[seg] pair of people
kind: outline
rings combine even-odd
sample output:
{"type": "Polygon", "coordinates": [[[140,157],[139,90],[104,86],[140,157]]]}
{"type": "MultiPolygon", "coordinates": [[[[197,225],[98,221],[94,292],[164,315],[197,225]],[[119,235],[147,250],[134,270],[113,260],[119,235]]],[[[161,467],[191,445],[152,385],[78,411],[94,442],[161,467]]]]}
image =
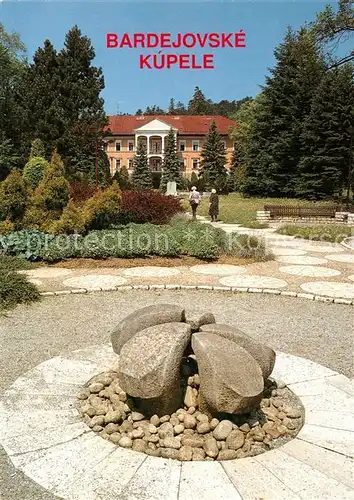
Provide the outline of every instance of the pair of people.
{"type": "MultiPolygon", "coordinates": [[[[216,222],[219,211],[219,198],[217,194],[215,189],[212,189],[211,194],[209,200],[209,213],[212,222],[216,222]]],[[[189,200],[192,210],[193,220],[196,220],[196,212],[201,200],[201,197],[195,186],[193,186],[189,195],[189,200]]]]}

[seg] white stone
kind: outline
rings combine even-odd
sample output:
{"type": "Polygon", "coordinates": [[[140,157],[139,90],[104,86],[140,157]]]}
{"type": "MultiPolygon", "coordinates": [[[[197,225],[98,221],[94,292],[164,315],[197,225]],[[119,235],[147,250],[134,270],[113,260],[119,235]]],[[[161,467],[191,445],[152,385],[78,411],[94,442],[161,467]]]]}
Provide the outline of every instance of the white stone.
{"type": "Polygon", "coordinates": [[[298,256],[305,255],[306,251],[301,249],[295,248],[289,248],[275,247],[271,247],[270,249],[272,253],[276,256],[298,256]]]}
{"type": "Polygon", "coordinates": [[[299,500],[300,498],[291,488],[286,486],[277,476],[269,473],[268,469],[258,462],[253,458],[244,458],[246,459],[231,460],[222,462],[222,465],[231,481],[239,492],[243,500],[254,500],[258,499],[277,500],[299,500]]]}
{"type": "Polygon", "coordinates": [[[114,287],[126,284],[127,280],[119,276],[114,275],[98,274],[93,274],[91,275],[86,275],[70,278],[63,281],[63,286],[73,287],[84,288],[88,290],[99,287],[102,288],[109,288],[114,287]]]}
{"type": "Polygon", "coordinates": [[[353,379],[352,381],[348,378],[341,374],[338,374],[338,375],[331,377],[327,379],[327,383],[341,390],[354,397],[354,388],[353,379]]]}
{"type": "Polygon", "coordinates": [[[82,360],[91,362],[97,365],[97,373],[117,368],[119,360],[119,356],[114,352],[110,344],[100,344],[73,351],[65,355],[66,359],[73,360],[82,360]]]}
{"type": "Polygon", "coordinates": [[[21,470],[28,476],[46,489],[50,489],[54,493],[65,498],[67,490],[69,485],[79,479],[84,473],[92,468],[110,454],[116,449],[115,445],[92,433],[88,433],[78,437],[77,439],[49,448],[43,456],[36,460],[26,464],[21,470]]]}
{"type": "Polygon", "coordinates": [[[299,276],[316,277],[326,277],[337,276],[341,274],[340,271],[325,267],[314,266],[310,265],[293,265],[291,266],[283,266],[279,268],[279,272],[280,271],[287,274],[299,276]]]}
{"type": "Polygon", "coordinates": [[[81,421],[75,423],[62,426],[47,428],[43,428],[40,433],[37,428],[32,429],[32,432],[27,432],[27,433],[8,438],[2,440],[2,445],[9,456],[23,454],[38,451],[71,441],[85,433],[89,432],[88,426],[81,421]]]}
{"type": "Polygon", "coordinates": [[[131,277],[165,277],[177,275],[181,272],[178,269],[165,267],[143,266],[145,267],[140,267],[130,268],[123,271],[123,275],[131,277]]]}
{"type": "Polygon", "coordinates": [[[96,500],[99,498],[106,500],[116,500],[123,497],[120,496],[127,485],[132,479],[141,465],[146,459],[146,455],[117,447],[114,451],[101,461],[89,469],[76,481],[68,485],[65,494],[65,498],[69,498],[72,500],[96,500]]]}
{"type": "Polygon", "coordinates": [[[280,262],[288,264],[311,265],[320,265],[325,264],[329,261],[327,259],[309,256],[304,255],[306,256],[279,256],[275,259],[279,262],[280,262]]]}
{"type": "Polygon", "coordinates": [[[198,461],[194,462],[183,462],[182,465],[178,500],[189,500],[193,499],[204,500],[242,500],[242,498],[228,477],[220,462],[209,462],[198,461]]]}
{"type": "Polygon", "coordinates": [[[341,282],[316,281],[317,282],[311,282],[300,284],[301,288],[307,292],[316,294],[335,298],[354,299],[354,284],[341,282]]]}
{"type": "Polygon", "coordinates": [[[335,371],[304,358],[294,356],[281,352],[277,351],[276,362],[272,373],[272,377],[283,380],[288,385],[331,376],[337,374],[335,371]]]}
{"type": "Polygon", "coordinates": [[[336,499],[349,500],[351,496],[351,489],[335,480],[311,466],[279,450],[273,450],[257,456],[254,459],[268,469],[270,473],[276,477],[281,481],[290,489],[304,499],[313,500],[322,500],[326,499],[331,500],[336,499]]]}
{"type": "Polygon", "coordinates": [[[122,500],[156,500],[160,499],[167,500],[176,500],[181,498],[178,493],[181,470],[180,462],[176,460],[170,460],[153,457],[147,457],[129,483],[118,498],[122,500]]]}
{"type": "Polygon", "coordinates": [[[235,274],[235,275],[243,273],[246,271],[246,268],[241,266],[222,264],[207,264],[205,265],[195,265],[190,268],[191,271],[199,274],[212,275],[217,275],[226,276],[235,274]]]}
{"type": "Polygon", "coordinates": [[[285,445],[280,450],[296,459],[316,469],[330,477],[347,486],[354,489],[354,461],[350,458],[340,454],[331,451],[311,443],[308,443],[299,439],[295,439],[285,445]]]}
{"type": "Polygon", "coordinates": [[[340,255],[334,254],[325,255],[326,259],[333,261],[346,263],[350,263],[354,264],[354,253],[350,254],[338,254],[340,255]]]}
{"type": "Polygon", "coordinates": [[[41,375],[46,383],[58,383],[63,384],[67,383],[71,385],[82,385],[93,376],[97,374],[98,365],[92,361],[84,360],[72,360],[59,356],[42,363],[33,369],[30,373],[35,377],[37,375],[41,375]]]}
{"type": "MultiPolygon", "coordinates": [[[[4,395],[2,403],[3,403],[5,409],[11,410],[14,412],[20,411],[20,412],[40,410],[38,411],[47,410],[66,410],[69,408],[75,408],[77,401],[76,394],[66,395],[65,396],[61,395],[36,394],[28,393],[26,390],[20,391],[9,389],[4,395]]],[[[75,390],[78,391],[77,385],[75,390]]]]}
{"type": "Polygon", "coordinates": [[[305,424],[300,431],[297,437],[302,440],[316,445],[336,452],[352,458],[354,457],[354,432],[338,429],[328,428],[316,425],[309,424],[305,424]]]}
{"type": "Polygon", "coordinates": [[[43,283],[41,280],[38,279],[33,278],[29,279],[28,280],[28,281],[36,286],[40,287],[41,285],[42,287],[43,283]]]}
{"type": "Polygon", "coordinates": [[[72,271],[69,269],[50,267],[42,267],[34,269],[19,271],[18,272],[27,276],[31,278],[39,279],[44,278],[56,278],[72,274],[72,271]]]}
{"type": "MultiPolygon", "coordinates": [[[[345,250],[339,246],[334,246],[336,245],[330,246],[331,245],[325,246],[318,245],[314,243],[313,244],[309,243],[310,244],[305,244],[301,245],[301,249],[305,250],[309,252],[312,252],[327,253],[335,251],[336,252],[341,252],[345,250]]],[[[324,257],[327,258],[327,257],[328,256],[324,257]]]]}
{"type": "Polygon", "coordinates": [[[349,276],[348,275],[348,279],[352,280],[353,282],[354,280],[354,274],[349,276]]]}
{"type": "Polygon", "coordinates": [[[239,287],[266,288],[281,288],[287,286],[287,282],[286,281],[271,277],[258,275],[248,276],[242,275],[244,276],[229,276],[222,278],[219,280],[222,285],[239,287]]]}

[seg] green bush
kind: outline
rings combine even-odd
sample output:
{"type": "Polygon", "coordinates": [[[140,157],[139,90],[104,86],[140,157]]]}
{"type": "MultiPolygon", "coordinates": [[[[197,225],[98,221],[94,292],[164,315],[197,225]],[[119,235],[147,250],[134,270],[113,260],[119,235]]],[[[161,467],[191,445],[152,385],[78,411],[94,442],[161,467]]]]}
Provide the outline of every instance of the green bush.
{"type": "Polygon", "coordinates": [[[15,272],[11,271],[0,271],[0,310],[8,309],[13,307],[19,303],[29,303],[39,299],[39,293],[34,284],[27,281],[26,277],[15,272]]]}
{"type": "Polygon", "coordinates": [[[338,225],[332,224],[327,225],[309,226],[291,225],[287,225],[282,227],[277,230],[277,233],[285,235],[289,235],[294,236],[298,238],[302,238],[315,241],[320,241],[335,242],[340,243],[344,239],[352,235],[353,229],[347,226],[338,225]]]}
{"type": "Polygon", "coordinates": [[[86,224],[85,217],[83,213],[82,208],[76,205],[73,200],[69,200],[68,204],[64,209],[60,219],[52,223],[50,227],[49,232],[55,234],[60,234],[83,233],[86,228],[86,224]]]}
{"type": "Polygon", "coordinates": [[[19,222],[23,217],[27,206],[29,193],[21,175],[18,171],[14,170],[8,176],[0,185],[0,220],[4,220],[8,219],[12,222],[19,222]]]}
{"type": "Polygon", "coordinates": [[[23,173],[23,179],[33,190],[38,187],[43,178],[45,172],[49,165],[49,164],[44,158],[40,157],[32,157],[27,163],[24,168],[23,173]]]}
{"type": "Polygon", "coordinates": [[[9,233],[15,230],[15,226],[13,222],[12,222],[8,219],[7,219],[3,221],[0,221],[0,235],[9,233]]]}
{"type": "Polygon", "coordinates": [[[106,189],[98,191],[89,199],[85,203],[83,208],[86,224],[89,229],[104,229],[109,227],[109,226],[118,222],[120,212],[122,203],[122,196],[120,188],[118,184],[115,181],[111,186],[106,189]]]}
{"type": "Polygon", "coordinates": [[[272,254],[266,250],[265,244],[264,240],[253,236],[232,234],[229,237],[225,253],[231,253],[232,255],[247,259],[252,259],[258,261],[264,261],[271,260],[274,258],[272,254]]]}
{"type": "Polygon", "coordinates": [[[37,230],[22,230],[9,233],[9,234],[0,236],[0,255],[3,254],[21,257],[31,261],[41,260],[43,257],[43,251],[54,238],[53,236],[37,230]]]}

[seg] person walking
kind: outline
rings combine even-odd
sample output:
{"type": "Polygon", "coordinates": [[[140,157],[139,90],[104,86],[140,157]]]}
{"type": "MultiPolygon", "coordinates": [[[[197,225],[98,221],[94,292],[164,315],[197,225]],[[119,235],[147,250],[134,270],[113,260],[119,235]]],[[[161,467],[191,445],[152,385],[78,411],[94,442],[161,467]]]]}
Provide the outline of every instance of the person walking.
{"type": "Polygon", "coordinates": [[[212,189],[211,194],[209,200],[209,213],[212,222],[216,222],[219,211],[219,197],[215,189],[212,189]]]}
{"type": "Polygon", "coordinates": [[[201,198],[200,194],[195,186],[193,186],[189,194],[189,202],[192,209],[193,219],[194,220],[196,220],[196,212],[201,200],[201,198]]]}

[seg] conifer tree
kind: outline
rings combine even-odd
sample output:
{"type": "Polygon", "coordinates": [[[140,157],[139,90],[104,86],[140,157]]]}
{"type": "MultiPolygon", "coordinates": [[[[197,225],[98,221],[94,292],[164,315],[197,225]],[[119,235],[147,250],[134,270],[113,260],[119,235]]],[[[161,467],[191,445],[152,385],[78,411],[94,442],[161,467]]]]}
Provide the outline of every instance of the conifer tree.
{"type": "Polygon", "coordinates": [[[138,141],[137,150],[133,160],[134,166],[134,170],[132,175],[132,179],[133,187],[137,190],[144,190],[152,188],[152,176],[151,171],[148,164],[148,160],[145,145],[140,141],[138,141]]]}
{"type": "Polygon", "coordinates": [[[232,154],[230,167],[228,172],[227,185],[228,191],[233,192],[237,191],[237,172],[240,166],[239,159],[238,151],[236,147],[235,147],[233,152],[232,154]]]}
{"type": "Polygon", "coordinates": [[[32,141],[31,145],[30,158],[39,157],[45,158],[45,150],[42,142],[41,139],[37,138],[32,141]]]}
{"type": "Polygon", "coordinates": [[[305,121],[302,137],[302,144],[304,153],[299,166],[299,176],[296,186],[296,194],[300,197],[310,199],[322,199],[336,195],[342,195],[343,188],[350,191],[351,178],[350,171],[351,167],[353,143],[351,135],[354,125],[354,94],[353,65],[347,64],[327,72],[323,78],[313,99],[310,113],[305,121]]]}
{"type": "Polygon", "coordinates": [[[176,144],[175,133],[171,127],[168,134],[165,139],[165,143],[164,156],[162,167],[163,170],[160,185],[160,190],[165,190],[168,182],[176,182],[177,187],[180,188],[183,181],[181,173],[181,159],[178,154],[176,144]]]}
{"type": "Polygon", "coordinates": [[[316,45],[315,37],[305,29],[301,29],[297,34],[290,30],[286,34],[284,42],[274,51],[277,62],[276,66],[271,71],[271,76],[266,78],[266,84],[263,90],[262,102],[257,108],[257,112],[254,120],[248,153],[248,163],[244,189],[247,194],[256,194],[272,196],[294,196],[298,173],[298,167],[302,152],[301,137],[304,121],[310,110],[312,98],[325,71],[324,60],[316,45]]]}
{"type": "Polygon", "coordinates": [[[92,144],[96,142],[100,143],[103,135],[103,129],[106,123],[106,117],[103,106],[104,102],[100,95],[105,86],[101,68],[91,65],[96,54],[89,38],[82,35],[79,27],[75,26],[66,35],[64,47],[57,56],[60,80],[59,89],[59,103],[64,122],[64,126],[58,141],[58,149],[68,165],[71,157],[76,157],[79,150],[83,155],[91,156],[93,150],[92,144]]]}
{"type": "Polygon", "coordinates": [[[206,99],[203,93],[199,87],[195,87],[194,93],[192,98],[189,102],[188,107],[188,115],[209,115],[212,111],[212,106],[211,101],[206,99]]]}
{"type": "Polygon", "coordinates": [[[199,177],[202,177],[208,188],[214,188],[219,190],[225,188],[227,178],[226,161],[226,151],[220,135],[217,130],[215,122],[213,121],[209,129],[209,133],[205,138],[201,154],[202,159],[199,177]]]}

